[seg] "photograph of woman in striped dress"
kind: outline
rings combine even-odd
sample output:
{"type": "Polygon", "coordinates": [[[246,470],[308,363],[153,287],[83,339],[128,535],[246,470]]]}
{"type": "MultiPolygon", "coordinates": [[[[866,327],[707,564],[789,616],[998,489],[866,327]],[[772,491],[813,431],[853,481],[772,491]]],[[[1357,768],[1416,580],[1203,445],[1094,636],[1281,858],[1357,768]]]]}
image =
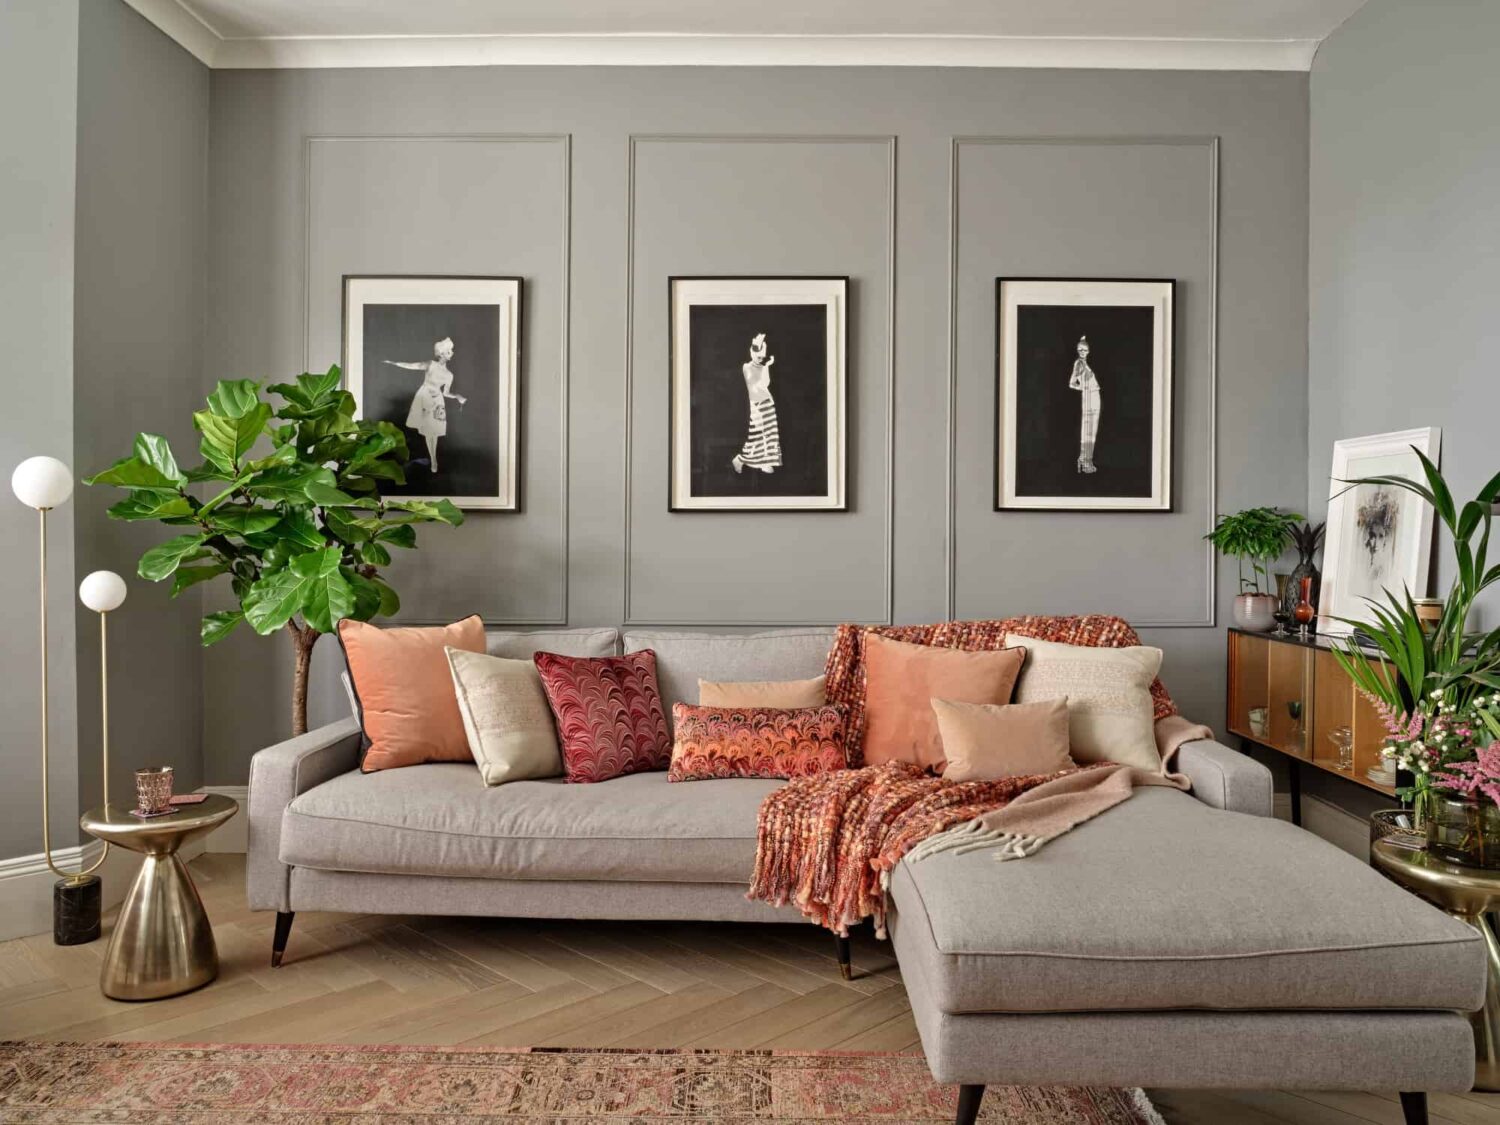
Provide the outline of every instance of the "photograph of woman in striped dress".
{"type": "Polygon", "coordinates": [[[1081,392],[1080,448],[1075,471],[1089,475],[1097,472],[1093,457],[1097,437],[1101,407],[1100,388],[1097,378],[1087,361],[1090,351],[1087,336],[1079,338],[1077,346],[1077,358],[1074,362],[1068,388],[1081,392]]]}
{"type": "Polygon", "coordinates": [[[742,365],[742,372],[749,398],[748,436],[731,463],[735,473],[741,473],[746,466],[771,474],[782,464],[782,458],[776,405],[770,391],[770,368],[775,362],[774,356],[769,356],[765,333],[760,333],[751,340],[749,362],[742,365]]]}

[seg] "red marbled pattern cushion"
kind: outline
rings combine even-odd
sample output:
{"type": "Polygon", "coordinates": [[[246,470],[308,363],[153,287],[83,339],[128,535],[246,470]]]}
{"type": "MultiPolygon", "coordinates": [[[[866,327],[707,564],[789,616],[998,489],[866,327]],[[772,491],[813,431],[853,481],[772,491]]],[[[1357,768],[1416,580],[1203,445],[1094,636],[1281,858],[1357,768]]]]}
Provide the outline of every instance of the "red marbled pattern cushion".
{"type": "Polygon", "coordinates": [[[533,656],[558,729],[567,781],[581,783],[602,781],[632,773],[667,768],[673,747],[659,693],[654,651],[644,650],[623,657],[583,658],[540,652],[533,656]]]}
{"type": "Polygon", "coordinates": [[[679,703],[674,705],[673,720],[676,733],[668,776],[670,782],[728,778],[796,778],[845,769],[847,762],[844,746],[845,710],[841,705],[799,709],[702,707],[679,703]]]}

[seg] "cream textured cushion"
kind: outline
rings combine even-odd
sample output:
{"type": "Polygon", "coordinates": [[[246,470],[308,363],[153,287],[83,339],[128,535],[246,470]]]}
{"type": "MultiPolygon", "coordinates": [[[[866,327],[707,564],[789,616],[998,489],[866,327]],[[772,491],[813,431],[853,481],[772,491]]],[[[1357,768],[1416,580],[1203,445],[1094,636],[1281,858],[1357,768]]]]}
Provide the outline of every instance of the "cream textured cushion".
{"type": "Polygon", "coordinates": [[[942,777],[956,782],[997,780],[1001,778],[1054,773],[1075,765],[1069,754],[1070,722],[1066,697],[1038,702],[1003,705],[976,704],[936,699],[931,701],[940,732],[946,765],[942,777]]]}
{"type": "Polygon", "coordinates": [[[1005,644],[1029,650],[1012,702],[1029,703],[1066,697],[1069,707],[1070,753],[1077,762],[1113,761],[1156,772],[1161,768],[1154,735],[1154,711],[1149,689],[1159,670],[1163,655],[1160,649],[1143,646],[1104,648],[1066,645],[1011,634],[1005,644]]]}
{"type": "Polygon", "coordinates": [[[552,717],[534,662],[463,651],[451,647],[446,649],[459,709],[471,751],[487,786],[522,780],[556,777],[564,771],[552,717]]]}
{"type": "Polygon", "coordinates": [[[699,680],[699,705],[704,707],[725,708],[756,708],[801,709],[822,707],[826,703],[824,675],[803,680],[742,682],[699,680]]]}

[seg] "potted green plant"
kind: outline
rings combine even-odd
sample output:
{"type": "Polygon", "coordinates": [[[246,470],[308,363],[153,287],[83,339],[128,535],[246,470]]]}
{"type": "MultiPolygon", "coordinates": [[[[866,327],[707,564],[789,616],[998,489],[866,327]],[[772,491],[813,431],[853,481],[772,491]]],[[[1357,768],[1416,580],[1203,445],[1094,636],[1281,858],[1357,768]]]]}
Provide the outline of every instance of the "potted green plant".
{"type": "Polygon", "coordinates": [[[1431,505],[1452,543],[1456,574],[1436,620],[1424,629],[1417,604],[1409,590],[1370,601],[1367,620],[1342,619],[1357,631],[1333,649],[1335,657],[1365,695],[1373,701],[1386,721],[1388,735],[1382,754],[1412,776],[1412,783],[1397,790],[1402,799],[1411,801],[1418,820],[1426,820],[1435,791],[1444,785],[1435,778],[1456,776],[1451,767],[1474,759],[1498,732],[1490,714],[1500,690],[1500,628],[1473,632],[1467,627],[1474,604],[1484,591],[1500,581],[1500,565],[1489,565],[1488,550],[1495,503],[1500,497],[1500,472],[1460,508],[1440,470],[1423,453],[1414,449],[1423,470],[1423,482],[1397,476],[1377,476],[1344,483],[1352,487],[1367,484],[1396,487],[1415,494],[1431,505]]]}
{"type": "Polygon", "coordinates": [[[1254,631],[1267,631],[1273,625],[1277,599],[1270,587],[1269,565],[1284,552],[1291,540],[1292,530],[1303,517],[1271,507],[1256,507],[1220,517],[1213,530],[1205,538],[1223,555],[1235,558],[1239,565],[1239,593],[1234,600],[1233,619],[1238,628],[1254,631]]]}
{"type": "Polygon", "coordinates": [[[441,522],[457,526],[464,518],[452,503],[383,497],[382,487],[405,483],[406,441],[401,429],[390,422],[356,419],[354,397],[342,388],[337,365],[324,374],[301,374],[294,383],[269,386],[280,403],[262,401],[259,384],[250,380],[222,381],[193,418],[204,464],[182,472],[165,437],[137,434],[132,454],[84,482],[128,489],[128,496],[108,510],[112,519],[157,520],[181,532],[143,554],[137,568],[141,577],[157,582],[172,578],[172,597],[200,583],[227,575],[239,608],[206,614],[200,637],[205,647],[223,639],[243,621],[262,636],[285,628],[295,651],[292,703],[293,734],[306,732],[308,674],[314,644],[343,619],[367,620],[399,610],[399,598],[379,572],[392,561],[389,548],[415,548],[417,523],[441,522]]]}

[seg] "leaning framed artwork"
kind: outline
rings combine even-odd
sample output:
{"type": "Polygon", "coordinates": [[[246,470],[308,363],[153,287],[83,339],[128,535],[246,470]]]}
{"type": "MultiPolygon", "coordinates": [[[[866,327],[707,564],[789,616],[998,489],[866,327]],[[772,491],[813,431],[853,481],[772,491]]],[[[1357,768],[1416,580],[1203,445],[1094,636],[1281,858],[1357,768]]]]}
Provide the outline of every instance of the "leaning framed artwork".
{"type": "Polygon", "coordinates": [[[838,511],[847,510],[847,353],[848,279],[844,277],[674,277],[669,280],[669,511],[838,511]]]}
{"type": "Polygon", "coordinates": [[[1367,477],[1396,476],[1424,483],[1425,477],[1414,447],[1437,464],[1440,458],[1441,431],[1433,426],[1336,441],[1332,458],[1323,579],[1321,588],[1318,631],[1341,637],[1352,632],[1348,621],[1369,618],[1370,601],[1384,602],[1386,594],[1422,598],[1427,593],[1435,514],[1431,504],[1403,489],[1380,484],[1349,484],[1367,477]]]}
{"type": "Polygon", "coordinates": [[[343,280],[343,363],[346,385],[362,418],[389,421],[403,429],[409,447],[405,484],[386,486],[385,493],[407,499],[449,499],[460,508],[519,511],[520,374],[523,283],[518,277],[394,276],[345,276],[343,280]]]}
{"type": "Polygon", "coordinates": [[[1170,511],[1172,507],[1173,453],[1172,434],[1175,286],[1172,280],[1019,278],[996,278],[995,510],[1170,511]]]}

